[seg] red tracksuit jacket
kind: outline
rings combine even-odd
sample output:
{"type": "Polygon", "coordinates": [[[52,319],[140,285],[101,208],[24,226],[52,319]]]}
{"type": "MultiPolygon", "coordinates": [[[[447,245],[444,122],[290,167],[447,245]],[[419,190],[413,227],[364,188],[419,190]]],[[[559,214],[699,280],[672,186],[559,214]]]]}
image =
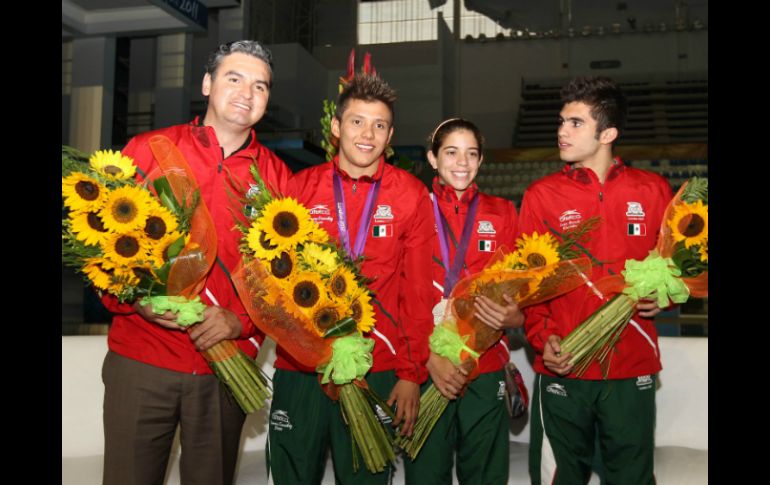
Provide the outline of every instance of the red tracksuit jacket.
{"type": "MultiPolygon", "coordinates": [[[[255,358],[258,348],[246,338],[258,331],[247,315],[228,276],[241,258],[237,244],[242,235],[235,227],[231,212],[232,204],[226,193],[228,171],[241,183],[252,180],[249,169],[255,158],[259,170],[266,183],[280,191],[285,189],[291,172],[277,156],[259,142],[253,129],[246,145],[225,159],[213,128],[200,125],[197,119],[190,124],[178,125],[138,135],[129,141],[122,153],[133,158],[138,168],[145,174],[158,165],[147,143],[150,137],[158,134],[167,136],[177,146],[188,162],[200,187],[202,201],[206,204],[216,228],[218,239],[217,260],[207,278],[201,298],[206,305],[218,305],[231,310],[239,316],[243,324],[242,339],[236,341],[247,354],[255,358]]],[[[209,375],[212,371],[201,355],[194,347],[187,333],[170,330],[145,320],[134,312],[130,304],[120,304],[112,295],[106,295],[101,299],[109,311],[115,313],[108,335],[109,349],[123,356],[156,366],[180,372],[209,375]]],[[[263,336],[256,333],[255,337],[260,344],[263,336]]]]}
{"type": "MultiPolygon", "coordinates": [[[[479,200],[474,226],[465,258],[465,268],[459,278],[481,271],[499,248],[505,246],[508,252],[515,250],[515,240],[517,233],[518,220],[515,205],[511,201],[479,192],[476,183],[472,184],[458,201],[453,187],[440,184],[437,177],[433,182],[433,193],[438,202],[438,206],[447,222],[455,240],[459,244],[470,203],[474,194],[478,194],[479,200]]],[[[503,368],[510,358],[507,338],[504,333],[502,339],[486,351],[479,360],[479,372],[484,373],[497,371],[503,368]]],[[[442,259],[437,227],[435,227],[436,235],[434,239],[432,272],[434,284],[433,299],[434,305],[439,302],[444,293],[435,285],[444,286],[446,273],[442,259]]],[[[450,237],[449,246],[450,261],[454,263],[456,248],[450,237]]]]}
{"type": "MultiPolygon", "coordinates": [[[[559,172],[547,176],[533,183],[524,194],[520,215],[520,232],[528,234],[536,230],[541,234],[551,227],[560,232],[575,226],[581,221],[597,215],[602,217],[601,225],[591,233],[587,248],[604,266],[593,266],[591,281],[596,281],[612,272],[620,275],[627,259],[643,260],[655,246],[664,211],[673,196],[670,185],[664,178],[654,173],[628,167],[617,157],[602,185],[593,170],[567,165],[559,172]]],[[[564,337],[602,305],[602,301],[584,285],[566,295],[526,309],[525,328],[529,342],[537,352],[534,368],[536,372],[548,375],[554,375],[543,366],[542,354],[547,337],[554,334],[564,337]]],[[[657,373],[661,368],[656,330],[651,319],[640,317],[637,312],[633,317],[639,328],[629,324],[623,332],[612,353],[608,379],[622,379],[657,373]]],[[[603,379],[599,364],[593,363],[581,378],[586,380],[603,379]]]]}
{"type": "MultiPolygon", "coordinates": [[[[339,240],[339,234],[333,187],[333,170],[340,174],[347,208],[346,214],[351,246],[355,244],[360,218],[370,186],[379,178],[381,184],[364,251],[363,275],[375,279],[369,286],[379,304],[374,304],[376,323],[374,330],[368,336],[375,341],[372,372],[394,369],[398,378],[420,383],[427,379],[428,338],[433,327],[431,277],[429,264],[434,236],[431,208],[427,189],[419,180],[407,172],[387,164],[380,158],[378,172],[372,177],[364,177],[354,180],[340,169],[337,157],[332,161],[296,173],[287,194],[293,196],[310,209],[313,220],[321,225],[333,239],[339,240]]],[[[314,372],[315,370],[300,365],[279,347],[277,353],[276,368],[314,372]]]]}

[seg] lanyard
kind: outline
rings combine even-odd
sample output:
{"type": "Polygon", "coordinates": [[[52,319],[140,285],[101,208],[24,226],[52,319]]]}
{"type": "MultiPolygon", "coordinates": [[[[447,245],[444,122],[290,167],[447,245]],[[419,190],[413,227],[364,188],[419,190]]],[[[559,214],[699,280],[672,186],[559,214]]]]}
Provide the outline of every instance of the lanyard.
{"type": "Polygon", "coordinates": [[[374,204],[377,198],[380,185],[380,180],[375,181],[370,187],[358,227],[358,231],[356,237],[355,246],[351,249],[350,239],[346,215],[346,206],[344,193],[341,180],[336,171],[333,171],[333,184],[334,188],[335,204],[337,211],[337,221],[340,237],[346,250],[353,260],[357,258],[363,253],[374,209],[374,204]]]}
{"type": "Polygon", "coordinates": [[[438,208],[437,197],[434,193],[432,199],[434,212],[434,216],[437,225],[440,248],[445,270],[444,297],[448,297],[459,278],[460,273],[462,269],[469,244],[478,205],[478,193],[475,193],[471,201],[469,208],[464,224],[460,242],[455,254],[455,261],[450,265],[448,235],[443,216],[438,208]]]}

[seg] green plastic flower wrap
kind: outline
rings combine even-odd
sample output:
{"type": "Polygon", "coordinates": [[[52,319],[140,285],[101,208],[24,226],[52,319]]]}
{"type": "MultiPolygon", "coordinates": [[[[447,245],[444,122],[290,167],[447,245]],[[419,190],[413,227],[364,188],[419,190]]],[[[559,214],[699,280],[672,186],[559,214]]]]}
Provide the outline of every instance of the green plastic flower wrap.
{"type": "Polygon", "coordinates": [[[462,361],[461,355],[464,350],[473,358],[477,360],[481,355],[466,345],[469,336],[460,336],[455,320],[447,319],[435,327],[433,332],[430,337],[429,342],[431,351],[448,359],[455,365],[460,365],[462,361]]]}
{"type": "Polygon", "coordinates": [[[322,374],[321,384],[327,384],[331,380],[337,385],[347,384],[357,379],[362,379],[369,370],[373,364],[372,351],[374,347],[374,341],[355,333],[345,337],[337,338],[332,344],[333,353],[330,361],[318,367],[316,371],[322,374]]]}
{"type": "Polygon", "coordinates": [[[176,322],[181,326],[187,326],[204,321],[203,313],[207,306],[201,301],[199,296],[189,300],[181,296],[153,296],[151,297],[145,297],[139,302],[143,305],[151,304],[153,313],[161,315],[168,311],[177,314],[176,322]]]}
{"type": "Polygon", "coordinates": [[[629,286],[622,291],[636,302],[640,299],[655,296],[659,307],[664,309],[669,303],[669,299],[676,303],[684,303],[689,297],[689,290],[681,279],[681,271],[674,263],[671,258],[663,258],[656,250],[652,250],[648,256],[643,261],[631,260],[626,260],[625,269],[622,273],[626,282],[629,286]]]}

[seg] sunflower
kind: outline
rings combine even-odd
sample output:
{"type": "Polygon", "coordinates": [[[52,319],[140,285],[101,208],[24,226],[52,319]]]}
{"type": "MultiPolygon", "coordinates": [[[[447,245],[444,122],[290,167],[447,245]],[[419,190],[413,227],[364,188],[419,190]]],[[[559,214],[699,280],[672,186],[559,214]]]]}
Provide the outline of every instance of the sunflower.
{"type": "Polygon", "coordinates": [[[107,198],[108,190],[96,180],[83,173],[78,172],[74,172],[62,179],[62,195],[65,199],[65,205],[72,210],[81,211],[95,211],[100,209],[107,198]]]}
{"type": "Polygon", "coordinates": [[[159,240],[157,242],[149,239],[150,247],[150,260],[155,267],[160,267],[171,259],[168,253],[170,246],[177,241],[180,237],[185,237],[185,245],[189,240],[189,235],[184,235],[176,231],[168,233],[159,240]]]}
{"type": "Polygon", "coordinates": [[[331,249],[323,247],[314,243],[305,243],[300,254],[302,261],[311,271],[328,275],[334,272],[340,263],[338,257],[331,249]]]}
{"type": "Polygon", "coordinates": [[[115,265],[111,262],[103,258],[88,258],[85,262],[83,269],[83,271],[94,286],[101,290],[108,290],[112,284],[114,273],[115,265]]]}
{"type": "Polygon", "coordinates": [[[708,247],[707,240],[705,243],[701,245],[699,249],[700,259],[703,262],[708,263],[708,247]]]}
{"type": "Polygon", "coordinates": [[[520,251],[516,251],[505,255],[503,259],[498,261],[488,268],[491,270],[500,270],[521,269],[525,269],[525,264],[521,260],[521,256],[519,252],[520,251]]]}
{"type": "Polygon", "coordinates": [[[668,222],[676,242],[684,241],[686,249],[694,245],[705,244],[708,237],[708,205],[704,205],[700,199],[692,203],[683,203],[676,208],[673,218],[668,222]]]}
{"type": "Polygon", "coordinates": [[[328,282],[329,293],[335,298],[339,299],[352,300],[352,295],[357,292],[358,286],[355,275],[348,267],[341,265],[337,269],[331,276],[328,282]]]}
{"type": "Polygon", "coordinates": [[[356,321],[357,327],[360,333],[365,333],[371,331],[375,324],[375,318],[374,309],[371,303],[371,298],[368,292],[364,292],[352,302],[349,308],[352,318],[356,321]]]}
{"type": "Polygon", "coordinates": [[[140,281],[140,275],[143,272],[147,272],[151,273],[148,268],[144,268],[140,266],[119,265],[114,270],[116,283],[126,286],[136,286],[140,281]]]}
{"type": "Polygon", "coordinates": [[[126,186],[114,190],[109,193],[100,214],[106,228],[112,231],[119,232],[127,232],[136,229],[142,229],[145,225],[149,209],[151,199],[148,193],[138,187],[126,186]]]}
{"type": "Polygon", "coordinates": [[[275,199],[267,204],[263,209],[262,214],[256,224],[265,234],[266,240],[283,250],[296,247],[296,245],[306,239],[312,228],[310,215],[307,209],[292,198],[275,199]]]}
{"type": "Polygon", "coordinates": [[[111,233],[101,245],[105,258],[120,265],[128,265],[137,264],[148,259],[149,246],[147,241],[139,230],[126,233],[111,233]]]}
{"type": "Polygon", "coordinates": [[[322,303],[314,307],[311,316],[313,327],[319,336],[323,336],[326,331],[335,325],[338,321],[344,317],[344,308],[331,300],[327,300],[322,303]]]}
{"type": "Polygon", "coordinates": [[[295,273],[296,265],[297,265],[296,254],[294,251],[283,251],[279,256],[271,260],[269,264],[271,274],[276,278],[280,280],[287,280],[295,273]]]}
{"type": "Polygon", "coordinates": [[[264,261],[269,261],[279,256],[283,250],[276,245],[272,244],[267,240],[264,232],[255,224],[250,227],[246,237],[248,246],[254,253],[256,257],[264,261]]]}
{"type": "Polygon", "coordinates": [[[151,204],[144,227],[144,231],[148,238],[156,241],[161,239],[166,235],[175,231],[178,227],[177,221],[173,214],[166,208],[158,204],[151,204]]]}
{"type": "Polygon", "coordinates": [[[307,238],[310,241],[321,244],[328,243],[330,239],[328,232],[320,226],[314,223],[313,222],[313,227],[307,238]]]}
{"type": "Polygon", "coordinates": [[[558,243],[554,237],[549,233],[539,235],[535,230],[530,237],[525,234],[517,240],[518,251],[521,263],[525,264],[528,268],[532,268],[550,265],[558,262],[560,258],[557,251],[558,243]]]}
{"type": "Polygon", "coordinates": [[[99,150],[94,153],[89,160],[91,168],[95,171],[109,178],[125,180],[131,177],[135,174],[135,168],[132,158],[125,156],[119,151],[105,150],[99,150]]]}
{"type": "Polygon", "coordinates": [[[294,277],[289,284],[288,292],[291,296],[294,303],[302,309],[307,310],[313,308],[322,298],[326,299],[324,285],[321,279],[317,274],[308,272],[299,272],[294,277]]]}
{"type": "Polygon", "coordinates": [[[97,245],[103,241],[109,234],[97,212],[93,211],[79,211],[70,213],[71,227],[77,239],[83,241],[88,245],[97,245]]]}

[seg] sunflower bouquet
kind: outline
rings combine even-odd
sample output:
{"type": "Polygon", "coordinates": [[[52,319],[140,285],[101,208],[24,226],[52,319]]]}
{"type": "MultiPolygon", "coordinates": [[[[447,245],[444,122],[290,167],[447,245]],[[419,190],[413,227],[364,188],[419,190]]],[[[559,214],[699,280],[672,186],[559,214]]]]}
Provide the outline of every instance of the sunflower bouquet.
{"type": "MultiPolygon", "coordinates": [[[[441,316],[437,315],[437,324],[429,340],[431,351],[448,359],[468,372],[468,382],[478,376],[478,358],[501,338],[502,330],[496,330],[482,322],[474,313],[474,299],[479,296],[486,296],[496,303],[506,305],[503,295],[511,296],[520,308],[542,302],[573,290],[584,283],[583,274],[590,271],[591,263],[588,258],[580,257],[573,249],[574,243],[583,239],[588,231],[598,223],[598,218],[591,218],[573,230],[561,245],[550,233],[540,235],[536,232],[518,238],[515,252],[506,253],[502,247],[481,272],[463,278],[454,287],[441,316]]],[[[420,398],[420,411],[412,437],[399,437],[396,442],[414,460],[449,402],[432,384],[420,398]]]]}
{"type": "MultiPolygon", "coordinates": [[[[137,170],[132,159],[117,151],[96,151],[90,158],[74,149],[62,146],[62,194],[64,205],[62,224],[62,257],[65,264],[75,267],[98,292],[114,295],[121,302],[140,301],[142,305],[150,304],[154,312],[160,314],[170,311],[177,314],[176,322],[184,328],[204,320],[205,306],[198,297],[216,255],[217,241],[212,222],[205,205],[201,202],[197,185],[187,162],[167,137],[152,137],[150,144],[161,168],[147,175],[143,184],[133,178],[137,170]]],[[[251,412],[263,406],[268,393],[258,367],[230,339],[219,343],[202,353],[217,375],[227,386],[245,412],[251,412]]]]}
{"type": "Polygon", "coordinates": [[[567,336],[560,343],[562,353],[572,353],[570,363],[574,366],[576,375],[581,376],[594,361],[598,361],[606,379],[609,370],[610,352],[628,323],[637,324],[632,319],[637,302],[644,298],[655,298],[660,308],[668,306],[669,300],[675,303],[684,303],[690,297],[704,298],[708,296],[708,179],[693,177],[682,186],[669,204],[665,212],[656,247],[643,261],[627,260],[622,275],[609,276],[593,284],[591,288],[605,303],[567,336]]]}
{"type": "Polygon", "coordinates": [[[273,339],[298,362],[319,372],[320,384],[329,397],[340,402],[343,419],[349,425],[354,444],[354,468],[358,469],[358,455],[362,456],[366,466],[372,472],[382,472],[387,464],[395,460],[392,441],[386,424],[393,420],[393,414],[383,400],[367,387],[364,376],[372,366],[373,340],[362,336],[374,327],[374,311],[365,278],[360,274],[358,264],[329,239],[329,235],[311,219],[308,209],[292,198],[272,197],[256,169],[251,167],[255,183],[248,191],[232,180],[239,206],[244,208],[239,226],[243,234],[241,249],[243,256],[242,262],[233,274],[233,280],[240,297],[256,326],[273,339]]]}

